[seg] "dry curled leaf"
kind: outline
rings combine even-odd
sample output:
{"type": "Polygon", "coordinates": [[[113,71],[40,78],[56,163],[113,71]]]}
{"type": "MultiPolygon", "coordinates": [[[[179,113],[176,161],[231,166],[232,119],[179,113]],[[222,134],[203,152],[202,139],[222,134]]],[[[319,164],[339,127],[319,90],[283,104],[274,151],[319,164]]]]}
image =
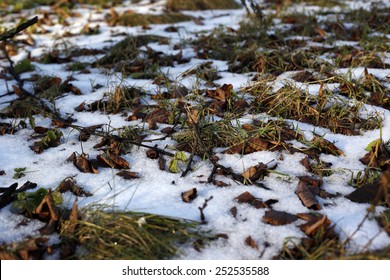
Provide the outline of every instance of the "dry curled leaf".
{"type": "Polygon", "coordinates": [[[189,190],[185,192],[184,192],[181,194],[182,198],[183,201],[187,203],[191,202],[193,200],[197,197],[197,189],[195,188],[193,188],[189,190]]]}
{"type": "Polygon", "coordinates": [[[312,168],[310,164],[309,157],[307,156],[301,160],[300,163],[305,167],[308,172],[312,172],[312,168]]]}
{"type": "Polygon", "coordinates": [[[156,150],[152,149],[148,149],[146,152],[147,157],[151,159],[155,159],[159,158],[159,154],[156,150]]]}
{"type": "Polygon", "coordinates": [[[321,185],[321,181],[307,177],[301,177],[298,179],[300,179],[296,193],[299,198],[304,206],[310,209],[316,210],[320,210],[321,208],[320,204],[319,203],[316,198],[316,195],[318,195],[320,191],[319,186],[321,185]]]}
{"type": "Polygon", "coordinates": [[[48,221],[52,220],[54,221],[58,221],[59,217],[58,212],[54,204],[54,200],[50,188],[48,192],[44,197],[41,202],[36,209],[33,210],[33,214],[37,215],[40,219],[48,221]]]}
{"type": "MultiPolygon", "coordinates": [[[[317,232],[322,231],[323,231],[328,227],[332,224],[331,223],[329,219],[328,219],[326,215],[312,215],[305,217],[307,218],[308,217],[307,223],[300,225],[299,228],[307,235],[311,237],[315,236],[317,232]]],[[[296,215],[300,218],[301,218],[300,214],[296,215]]]]}
{"type": "Polygon", "coordinates": [[[233,85],[231,84],[224,84],[222,87],[218,88],[215,90],[207,90],[206,92],[206,96],[211,97],[218,100],[223,101],[230,98],[230,93],[232,89],[233,91],[233,85]]]}
{"type": "Polygon", "coordinates": [[[79,156],[76,155],[76,153],[72,153],[72,154],[68,159],[68,161],[72,161],[73,163],[81,172],[86,173],[91,173],[98,174],[97,166],[87,159],[87,155],[84,153],[83,153],[79,156]]]}
{"type": "Polygon", "coordinates": [[[115,155],[112,153],[107,152],[97,156],[97,159],[100,164],[102,164],[102,166],[105,166],[117,169],[130,169],[130,165],[129,164],[126,160],[119,156],[115,155]]]}
{"type": "Polygon", "coordinates": [[[261,177],[266,176],[268,173],[268,168],[266,164],[260,162],[260,163],[256,165],[251,167],[241,174],[245,179],[250,181],[253,182],[257,180],[261,177]]]}
{"type": "Polygon", "coordinates": [[[63,180],[62,181],[59,185],[56,190],[57,190],[62,193],[69,191],[75,195],[77,196],[86,197],[92,196],[92,193],[85,191],[82,187],[78,186],[76,182],[72,177],[68,177],[63,180]]]}

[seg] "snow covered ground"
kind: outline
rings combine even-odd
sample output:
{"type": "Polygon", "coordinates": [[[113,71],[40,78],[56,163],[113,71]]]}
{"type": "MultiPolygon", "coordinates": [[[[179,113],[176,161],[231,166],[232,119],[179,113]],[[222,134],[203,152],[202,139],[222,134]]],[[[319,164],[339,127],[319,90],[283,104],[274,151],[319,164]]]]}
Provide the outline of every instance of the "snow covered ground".
{"type": "MultiPolygon", "coordinates": [[[[244,185],[230,179],[225,181],[231,186],[221,188],[206,182],[213,166],[209,161],[196,157],[193,169],[186,177],[166,171],[161,171],[155,160],[146,157],[144,148],[133,147],[130,153],[122,156],[130,165],[130,169],[140,175],[140,179],[126,180],[116,175],[116,170],[108,168],[99,168],[99,174],[81,173],[67,158],[74,152],[88,154],[89,158],[95,158],[100,152],[92,147],[100,141],[100,137],[93,136],[86,142],[81,143],[78,139],[79,133],[71,128],[60,128],[63,135],[60,145],[38,154],[31,150],[33,132],[29,124],[26,129],[20,129],[14,134],[0,135],[0,169],[6,172],[0,178],[0,187],[7,187],[17,182],[21,185],[28,180],[35,183],[40,187],[55,189],[64,178],[75,175],[78,185],[94,195],[86,198],[79,198],[79,206],[83,207],[97,203],[103,203],[117,209],[146,212],[200,221],[199,209],[208,198],[212,197],[204,211],[207,223],[203,228],[228,235],[228,239],[221,238],[208,244],[203,250],[198,251],[190,246],[181,248],[179,259],[269,259],[278,254],[287,238],[301,238],[306,235],[298,227],[305,222],[299,219],[293,223],[277,226],[265,223],[262,218],[268,209],[258,209],[249,204],[240,203],[234,198],[247,191],[260,200],[277,199],[271,209],[295,214],[312,212],[304,206],[295,193],[299,181],[298,176],[311,175],[300,162],[306,155],[302,153],[291,154],[287,151],[260,151],[245,155],[223,153],[221,147],[215,150],[220,164],[231,167],[238,175],[260,162],[277,164],[276,170],[261,181],[267,188],[261,188],[254,185],[244,185]],[[181,193],[196,187],[198,196],[190,203],[183,203],[181,193]],[[26,167],[26,176],[14,180],[14,168],[26,167]],[[249,235],[257,243],[258,249],[244,244],[249,235]],[[235,218],[230,211],[234,206],[238,210],[235,218]]],[[[351,239],[349,247],[350,251],[373,250],[383,248],[390,245],[390,237],[378,224],[377,219],[369,218],[360,225],[370,205],[366,203],[356,203],[344,197],[355,190],[349,183],[352,172],[364,171],[365,165],[358,160],[368,152],[364,149],[372,141],[380,137],[380,129],[365,131],[360,135],[352,136],[332,133],[328,129],[290,120],[310,140],[314,132],[323,136],[344,152],[345,156],[338,156],[321,154],[321,159],[332,164],[333,174],[324,178],[322,189],[329,193],[342,195],[334,198],[318,198],[322,209],[315,212],[326,215],[333,224],[341,240],[351,239]]],[[[102,49],[119,41],[127,35],[152,34],[170,38],[168,46],[150,42],[149,48],[169,54],[179,53],[173,47],[184,40],[196,37],[198,32],[206,33],[220,26],[227,26],[238,30],[239,23],[246,15],[245,9],[233,10],[190,11],[184,12],[196,18],[201,17],[202,25],[197,25],[193,21],[174,23],[179,32],[168,32],[164,29],[173,24],[151,25],[149,30],[141,27],[108,26],[103,20],[106,10],[98,12],[89,6],[81,6],[77,11],[81,16],[68,19],[69,25],[65,26],[58,23],[47,27],[48,34],[32,34],[36,45],[27,47],[11,58],[17,63],[30,53],[32,57],[38,57],[59,46],[77,46],[81,48],[102,49]],[[100,33],[95,35],[79,35],[79,31],[88,23],[91,27],[99,25],[100,33]],[[71,37],[61,37],[68,33],[76,34],[71,37]]],[[[77,120],[73,125],[88,126],[101,124],[116,128],[132,125],[145,125],[139,120],[128,122],[121,114],[104,114],[100,112],[77,112],[73,109],[83,101],[87,103],[101,99],[103,94],[122,84],[141,87],[151,93],[156,93],[159,87],[150,80],[122,77],[120,73],[108,74],[96,68],[90,68],[90,74],[66,70],[66,64],[45,64],[34,62],[35,71],[22,74],[22,78],[27,78],[34,74],[57,76],[64,80],[71,75],[75,80],[71,83],[82,91],[82,95],[67,94],[56,100],[56,107],[62,115],[70,115],[77,120]],[[97,83],[104,86],[98,89],[93,88],[97,83]]],[[[22,217],[12,213],[9,205],[0,210],[0,244],[14,242],[35,234],[42,224],[33,220],[26,225],[20,225],[22,217]]],[[[191,58],[190,62],[161,69],[172,79],[191,89],[198,82],[195,76],[181,77],[183,72],[206,61],[196,58],[192,46],[182,49],[184,57],[191,58]]],[[[236,92],[251,83],[254,73],[231,73],[226,62],[209,60],[216,67],[221,78],[213,82],[220,85],[231,84],[236,92]]],[[[148,0],[132,5],[129,0],[125,6],[116,8],[118,12],[124,9],[130,9],[142,13],[158,13],[163,7],[163,0],[150,5],[148,0]]],[[[368,109],[376,112],[383,118],[382,137],[385,141],[390,140],[390,111],[377,106],[365,105],[368,109]]],[[[17,99],[17,95],[6,95],[16,81],[0,79],[0,109],[6,108],[11,100],[17,99]]],[[[390,69],[367,69],[377,77],[389,81],[390,69]]],[[[35,115],[36,126],[51,127],[51,120],[40,115],[35,115]]],[[[163,149],[177,143],[169,137],[152,143],[163,149]]],[[[369,8],[372,1],[344,1],[348,6],[369,8]]],[[[263,119],[264,114],[242,116],[240,123],[263,119]]],[[[350,71],[358,78],[363,75],[364,68],[339,69],[340,73],[350,71]]],[[[279,76],[274,86],[278,88],[290,79],[288,74],[279,76]]],[[[64,204],[70,208],[74,200],[73,194],[64,194],[64,204]]],[[[319,84],[303,85],[296,82],[314,94],[318,92],[319,84]]],[[[76,59],[85,62],[94,62],[97,56],[83,56],[76,59]]],[[[293,8],[309,12],[319,8],[298,5],[293,8]]],[[[158,138],[164,135],[157,130],[146,139],[158,138]]],[[[35,11],[28,10],[21,12],[27,17],[35,16],[35,11]]],[[[376,206],[376,216],[386,208],[376,206]]],[[[18,123],[11,119],[2,119],[1,122],[18,123]]],[[[7,61],[1,60],[0,67],[7,67],[7,61]]],[[[200,82],[199,88],[208,88],[206,84],[200,82]]],[[[18,39],[28,38],[21,34],[18,39]]],[[[389,5],[388,1],[382,1],[384,5],[389,5]]],[[[389,52],[385,52],[388,62],[389,52]]],[[[167,126],[162,124],[161,129],[167,126]]]]}

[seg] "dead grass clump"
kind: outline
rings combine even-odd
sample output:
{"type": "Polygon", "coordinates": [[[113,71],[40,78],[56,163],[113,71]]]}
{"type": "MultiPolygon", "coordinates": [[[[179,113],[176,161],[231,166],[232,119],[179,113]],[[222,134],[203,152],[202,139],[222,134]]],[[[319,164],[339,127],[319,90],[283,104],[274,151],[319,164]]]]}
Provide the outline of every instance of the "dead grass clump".
{"type": "Polygon", "coordinates": [[[195,231],[196,223],[157,215],[132,212],[107,212],[100,210],[88,210],[76,223],[71,226],[75,227],[75,231],[70,237],[67,233],[67,224],[63,225],[61,236],[63,239],[72,241],[79,245],[79,249],[73,258],[78,259],[101,260],[134,260],[167,259],[172,257],[180,251],[177,246],[189,241],[193,238],[200,238],[201,234],[195,231]]]}
{"type": "Polygon", "coordinates": [[[207,0],[196,0],[192,1],[182,0],[168,0],[166,5],[167,9],[172,11],[185,10],[198,10],[221,9],[239,9],[240,5],[234,0],[215,0],[211,1],[207,0]]]}
{"type": "Polygon", "coordinates": [[[128,86],[117,86],[113,92],[107,93],[105,98],[90,105],[91,110],[98,109],[104,112],[109,113],[118,113],[124,110],[130,110],[136,106],[139,106],[142,97],[147,93],[140,88],[132,86],[126,87],[128,86]]]}
{"type": "Polygon", "coordinates": [[[195,148],[195,153],[201,156],[207,154],[211,154],[212,150],[217,147],[230,147],[243,141],[249,136],[244,130],[239,127],[233,126],[231,122],[223,120],[224,121],[212,122],[206,122],[200,125],[197,130],[193,128],[185,129],[172,135],[172,138],[178,142],[178,148],[190,152],[195,148]]]}
{"type": "Polygon", "coordinates": [[[239,47],[239,39],[235,32],[231,32],[223,28],[216,28],[208,35],[203,35],[198,39],[193,41],[194,49],[197,53],[197,57],[201,59],[232,60],[234,58],[235,54],[239,47]]]}
{"type": "Polygon", "coordinates": [[[149,35],[140,35],[138,36],[130,36],[124,39],[113,46],[109,49],[107,54],[103,57],[98,60],[94,63],[95,66],[112,67],[117,63],[124,60],[131,60],[137,57],[139,53],[139,47],[146,45],[152,42],[163,42],[167,39],[161,36],[149,35]]]}
{"type": "Polygon", "coordinates": [[[332,132],[350,135],[355,135],[359,133],[359,129],[372,129],[380,126],[380,119],[370,115],[369,119],[364,119],[360,117],[360,110],[363,104],[359,103],[355,106],[350,106],[341,100],[337,100],[331,92],[321,89],[318,96],[309,95],[291,84],[287,84],[276,92],[265,91],[261,92],[251,92],[256,96],[256,100],[251,104],[258,110],[267,114],[284,118],[288,118],[318,126],[329,128],[332,132]]]}
{"type": "Polygon", "coordinates": [[[193,20],[194,19],[190,16],[175,12],[159,14],[160,15],[148,14],[139,14],[132,11],[128,11],[119,15],[115,14],[110,16],[107,23],[111,26],[115,26],[119,25],[126,26],[147,26],[151,24],[165,24],[174,23],[193,20]]]}
{"type": "Polygon", "coordinates": [[[18,99],[17,98],[14,102],[13,100],[10,105],[2,110],[1,109],[0,116],[0,117],[5,118],[27,118],[40,113],[42,112],[40,104],[34,99],[29,97],[28,98],[18,99]]]}

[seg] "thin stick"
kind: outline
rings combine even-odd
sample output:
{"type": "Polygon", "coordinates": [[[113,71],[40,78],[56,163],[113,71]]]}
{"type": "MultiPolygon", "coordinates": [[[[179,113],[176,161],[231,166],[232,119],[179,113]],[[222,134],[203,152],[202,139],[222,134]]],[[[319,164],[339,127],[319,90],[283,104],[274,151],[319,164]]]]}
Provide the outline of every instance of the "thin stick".
{"type": "Polygon", "coordinates": [[[38,16],[35,17],[27,21],[22,23],[15,28],[13,28],[4,32],[4,33],[0,35],[0,41],[5,41],[8,39],[12,38],[17,34],[38,22],[38,16]]]}

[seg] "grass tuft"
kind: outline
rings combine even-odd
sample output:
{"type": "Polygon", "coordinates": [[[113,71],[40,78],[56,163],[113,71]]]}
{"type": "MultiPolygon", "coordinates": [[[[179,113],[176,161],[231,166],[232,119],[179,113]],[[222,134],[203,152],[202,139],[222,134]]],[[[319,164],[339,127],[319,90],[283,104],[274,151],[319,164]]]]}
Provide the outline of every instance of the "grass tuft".
{"type": "Polygon", "coordinates": [[[195,222],[180,220],[162,216],[150,214],[131,212],[107,212],[100,210],[88,210],[82,219],[77,222],[75,234],[70,236],[67,233],[67,223],[63,227],[61,237],[66,239],[75,241],[83,247],[79,250],[73,258],[79,259],[96,260],[136,260],[167,259],[172,257],[179,252],[178,246],[195,238],[200,238],[201,234],[195,231],[196,224],[195,222]]]}

